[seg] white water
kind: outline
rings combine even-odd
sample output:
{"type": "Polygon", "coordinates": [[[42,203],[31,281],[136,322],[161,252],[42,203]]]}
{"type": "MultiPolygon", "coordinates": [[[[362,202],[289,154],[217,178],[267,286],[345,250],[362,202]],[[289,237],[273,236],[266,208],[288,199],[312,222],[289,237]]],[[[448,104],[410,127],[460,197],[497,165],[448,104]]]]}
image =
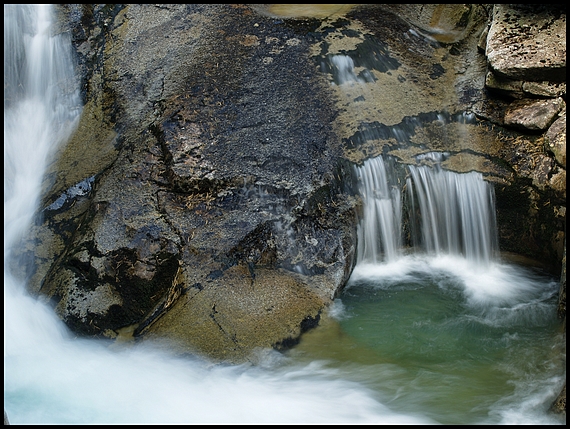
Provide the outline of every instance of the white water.
{"type": "Polygon", "coordinates": [[[74,80],[73,71],[69,66],[70,53],[61,37],[49,37],[50,27],[50,8],[46,5],[41,6],[21,5],[4,5],[4,61],[5,79],[4,102],[4,207],[5,230],[4,243],[5,257],[12,244],[16,243],[31,220],[36,207],[45,168],[58,145],[70,135],[79,112],[79,97],[77,92],[69,89],[74,80]]]}
{"type": "MultiPolygon", "coordinates": [[[[391,164],[378,156],[356,168],[363,200],[363,216],[358,227],[358,261],[347,286],[337,303],[349,302],[354,315],[339,312],[338,318],[358,316],[355,320],[340,322],[345,329],[344,336],[357,339],[350,347],[363,346],[360,354],[378,353],[367,359],[375,363],[373,373],[362,366],[359,370],[366,374],[361,379],[377,389],[396,411],[413,412],[445,424],[565,424],[565,416],[555,416],[548,410],[562,388],[565,378],[565,338],[556,328],[556,296],[559,286],[547,276],[540,276],[522,267],[502,262],[498,257],[493,187],[478,173],[458,174],[427,166],[406,166],[409,173],[406,185],[412,215],[411,241],[420,247],[406,255],[401,248],[402,212],[402,193],[391,164]]],[[[431,154],[435,161],[442,158],[437,154],[431,154]]]]}
{"type": "MultiPolygon", "coordinates": [[[[394,399],[389,390],[379,391],[367,386],[366,380],[361,380],[368,369],[355,364],[348,371],[328,366],[326,361],[314,360],[307,363],[269,351],[261,351],[260,366],[217,366],[198,359],[172,357],[167,352],[151,346],[127,348],[110,347],[105,342],[76,339],[55,316],[53,310],[28,295],[23,284],[4,269],[4,406],[11,424],[182,423],[351,423],[406,424],[437,423],[439,419],[417,412],[413,401],[406,410],[395,410],[391,403],[394,399]]],[[[15,22],[17,13],[27,22],[32,20],[32,11],[47,12],[47,7],[5,6],[5,171],[4,262],[34,217],[44,168],[60,143],[64,142],[79,110],[73,92],[58,91],[58,80],[70,80],[71,66],[65,62],[65,39],[49,37],[46,13],[39,21],[39,30],[26,29],[27,36],[15,22]],[[6,54],[24,55],[31,62],[25,67],[6,67],[6,54]],[[6,90],[6,78],[12,86],[19,76],[25,84],[23,92],[6,90]],[[21,97],[6,104],[6,97],[21,97]]],[[[552,423],[541,408],[536,413],[534,403],[544,401],[545,389],[535,389],[529,394],[523,389],[514,400],[505,398],[495,404],[490,418],[482,423],[552,423]]],[[[407,380],[394,379],[394,372],[374,371],[375,377],[381,377],[381,385],[409,384],[407,380]]],[[[7,64],[17,64],[12,56],[7,64]]]]}
{"type": "Polygon", "coordinates": [[[386,377],[368,374],[369,380],[377,379],[382,391],[389,390],[390,373],[396,371],[411,384],[423,385],[421,389],[399,386],[394,392],[390,403],[399,411],[414,411],[447,423],[490,424],[557,424],[565,422],[565,417],[552,415],[548,409],[562,388],[565,377],[565,344],[563,335],[557,333],[555,321],[557,284],[546,276],[542,277],[518,266],[502,262],[498,257],[493,187],[478,173],[459,174],[428,166],[407,166],[409,174],[406,185],[412,216],[411,241],[423,248],[406,255],[401,249],[402,195],[389,163],[379,157],[366,160],[362,167],[356,167],[364,208],[358,231],[358,261],[344,294],[350,303],[351,288],[363,288],[377,307],[367,309],[364,304],[353,303],[360,318],[356,324],[371,348],[379,348],[379,372],[386,371],[386,377]],[[499,345],[493,355],[470,349],[470,343],[483,343],[488,341],[499,345]],[[446,396],[443,405],[429,405],[434,395],[446,396]],[[400,408],[396,404],[405,391],[412,406],[405,402],[400,408]],[[541,342],[553,352],[542,354],[535,351],[541,342]],[[469,403],[476,405],[461,417],[460,408],[469,403]],[[472,383],[472,391],[483,391],[475,401],[468,389],[472,383]],[[406,349],[407,339],[417,336],[416,344],[406,349]],[[414,378],[418,365],[420,374],[429,374],[429,378],[414,378]],[[444,322],[437,326],[438,312],[445,314],[444,322]],[[429,367],[430,359],[441,359],[440,365],[429,367]],[[470,368],[455,371],[455,361],[470,368]],[[490,335],[494,330],[504,332],[501,339],[490,335]],[[509,344],[515,340],[517,351],[510,354],[509,344]],[[462,372],[479,374],[484,383],[462,372]],[[463,330],[462,326],[477,326],[477,330],[463,330]],[[392,353],[396,367],[388,366],[392,353]],[[516,387],[511,395],[505,383],[516,387]],[[446,407],[455,407],[458,411],[446,412],[446,407]],[[428,288],[435,283],[439,292],[428,288]],[[490,362],[484,366],[470,362],[490,362]],[[370,326],[381,326],[381,333],[370,326]],[[395,350],[406,350],[401,355],[395,350]],[[422,353],[416,347],[425,347],[422,353]],[[379,293],[383,298],[377,302],[379,293]]]}
{"type": "MultiPolygon", "coordinates": [[[[363,364],[354,373],[355,380],[362,381],[379,392],[395,411],[416,413],[444,424],[565,424],[565,415],[552,414],[549,409],[565,383],[565,338],[555,314],[558,285],[553,279],[522,267],[493,261],[484,269],[461,256],[410,254],[391,262],[357,265],[345,291],[337,302],[337,315],[343,328],[342,335],[335,339],[362,357],[363,364]]],[[[329,356],[340,356],[344,361],[346,352],[338,347],[329,356]]],[[[323,352],[314,352],[312,356],[322,356],[323,352]]],[[[304,348],[302,343],[297,353],[302,353],[304,348]]]]}
{"type": "MultiPolygon", "coordinates": [[[[469,261],[478,265],[488,265],[496,256],[498,249],[495,218],[494,193],[493,186],[484,181],[481,173],[473,172],[462,174],[446,171],[438,167],[417,166],[409,165],[411,177],[407,182],[409,191],[417,196],[421,216],[423,245],[428,253],[438,255],[443,254],[462,255],[469,261]]],[[[415,211],[414,203],[410,210],[415,211]]]]}
{"type": "Polygon", "coordinates": [[[358,229],[358,247],[357,260],[361,263],[376,263],[383,260],[392,261],[401,255],[401,233],[402,211],[401,192],[397,184],[397,180],[389,165],[385,164],[381,156],[364,161],[363,165],[357,168],[357,173],[360,180],[360,191],[363,198],[363,217],[358,229]]]}
{"type": "MultiPolygon", "coordinates": [[[[487,266],[498,254],[493,186],[485,181],[480,173],[474,172],[461,174],[441,169],[437,163],[435,167],[407,165],[409,176],[406,180],[406,191],[410,202],[408,209],[409,213],[411,242],[417,250],[421,248],[429,255],[463,255],[472,265],[487,266]]],[[[355,167],[363,200],[363,215],[358,227],[358,260],[360,264],[391,262],[402,256],[402,219],[403,213],[402,190],[391,163],[380,156],[365,160],[362,166],[355,167]]],[[[432,157],[441,157],[436,152],[432,157]]]]}
{"type": "Polygon", "coordinates": [[[357,76],[354,69],[354,62],[350,56],[342,55],[333,55],[330,59],[332,65],[335,71],[335,75],[337,80],[340,85],[353,82],[360,83],[364,83],[365,81],[357,76]]]}

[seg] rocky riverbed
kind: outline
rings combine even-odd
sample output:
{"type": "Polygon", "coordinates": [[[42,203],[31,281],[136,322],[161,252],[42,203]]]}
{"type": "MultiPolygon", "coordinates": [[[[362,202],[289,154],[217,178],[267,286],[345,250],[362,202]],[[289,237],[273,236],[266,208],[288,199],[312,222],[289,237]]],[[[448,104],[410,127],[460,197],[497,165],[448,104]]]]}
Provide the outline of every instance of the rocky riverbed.
{"type": "Polygon", "coordinates": [[[562,273],[560,315],[565,318],[565,150],[566,93],[565,10],[553,5],[369,5],[330,9],[294,10],[268,5],[60,5],[61,30],[71,33],[85,107],[76,133],[51,166],[44,184],[41,215],[14,271],[29,279],[30,290],[50,303],[72,331],[89,336],[168,341],[174,349],[229,362],[254,361],[257,348],[286,348],[295,344],[303,332],[317,325],[324,311],[341,291],[355,264],[356,230],[360,209],[352,166],[378,154],[393,156],[403,163],[415,163],[419,156],[435,151],[448,153],[443,167],[459,172],[477,170],[495,184],[501,249],[537,259],[554,273],[562,273]],[[343,78],[365,83],[347,91],[339,89],[343,78]],[[396,137],[402,132],[412,137],[405,141],[396,137]]]}

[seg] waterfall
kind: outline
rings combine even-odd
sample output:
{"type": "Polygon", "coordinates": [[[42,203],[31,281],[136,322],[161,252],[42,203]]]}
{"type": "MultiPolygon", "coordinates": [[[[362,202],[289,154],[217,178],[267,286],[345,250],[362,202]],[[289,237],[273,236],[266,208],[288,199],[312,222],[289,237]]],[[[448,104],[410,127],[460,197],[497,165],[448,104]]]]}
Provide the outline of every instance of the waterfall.
{"type": "Polygon", "coordinates": [[[54,36],[50,35],[52,16],[51,5],[4,5],[4,203],[4,256],[6,261],[12,247],[17,244],[23,233],[30,224],[37,206],[44,172],[59,145],[69,137],[75,126],[80,112],[80,99],[71,62],[70,42],[64,34],[54,36]]]}
{"type": "Polygon", "coordinates": [[[72,64],[69,38],[64,34],[52,35],[52,5],[4,5],[4,230],[4,265],[5,337],[4,356],[6,362],[19,356],[22,351],[36,348],[50,350],[55,340],[65,337],[67,333],[62,323],[56,320],[53,310],[40,304],[25,293],[25,284],[13,277],[8,268],[14,250],[32,223],[38,206],[43,178],[46,168],[60,145],[66,142],[76,126],[81,110],[81,104],[72,64]]]}
{"type": "Polygon", "coordinates": [[[494,190],[491,184],[485,182],[481,174],[476,172],[460,174],[444,170],[438,167],[418,166],[409,165],[410,177],[407,181],[409,191],[412,196],[411,213],[416,213],[416,203],[421,217],[421,242],[419,237],[414,237],[416,243],[422,242],[427,253],[438,255],[442,254],[461,255],[477,265],[488,265],[498,250],[494,202],[494,190]]]}
{"type": "Polygon", "coordinates": [[[402,215],[401,192],[397,184],[397,179],[391,164],[386,165],[382,157],[377,157],[365,161],[363,165],[357,168],[357,174],[360,180],[360,192],[363,198],[363,217],[357,228],[358,244],[358,250],[357,257],[359,262],[366,263],[374,263],[383,260],[392,261],[399,256],[401,251],[401,231],[402,215]]]}
{"type": "MultiPolygon", "coordinates": [[[[409,176],[406,180],[406,190],[409,201],[409,212],[411,241],[416,249],[421,248],[429,255],[445,255],[460,256],[477,265],[488,265],[498,250],[494,202],[494,190],[491,184],[487,183],[480,173],[473,172],[462,174],[444,170],[437,163],[435,167],[407,165],[409,176]]],[[[380,156],[366,160],[362,166],[355,167],[363,200],[363,215],[358,227],[358,261],[363,264],[395,261],[402,254],[402,193],[393,166],[393,161],[380,156]]],[[[441,154],[434,153],[430,156],[436,160],[441,159],[441,154]]]]}

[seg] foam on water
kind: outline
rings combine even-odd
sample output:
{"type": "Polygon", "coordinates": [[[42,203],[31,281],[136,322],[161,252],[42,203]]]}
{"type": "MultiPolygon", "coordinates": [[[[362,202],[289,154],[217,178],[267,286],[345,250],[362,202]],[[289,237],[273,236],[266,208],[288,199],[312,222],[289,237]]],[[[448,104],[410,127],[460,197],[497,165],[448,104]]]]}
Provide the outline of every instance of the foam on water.
{"type": "MultiPolygon", "coordinates": [[[[524,267],[496,262],[487,266],[475,265],[461,256],[437,256],[411,254],[389,262],[357,265],[345,290],[335,304],[333,316],[338,322],[340,335],[333,340],[345,343],[345,350],[354,349],[355,361],[360,355],[367,365],[346,364],[346,375],[377,390],[382,401],[390,405],[393,410],[404,413],[415,412],[443,424],[565,424],[565,416],[551,413],[548,409],[564,384],[565,340],[562,330],[558,332],[555,312],[558,283],[548,275],[524,267]]],[[[310,350],[327,350],[330,345],[314,345],[310,350]]],[[[347,352],[335,351],[331,356],[344,357],[347,352]]]]}
{"type": "Polygon", "coordinates": [[[499,262],[493,262],[483,269],[479,266],[473,264],[461,257],[445,256],[432,258],[431,265],[434,270],[439,270],[447,272],[459,280],[463,286],[465,294],[472,305],[491,306],[513,305],[526,302],[540,290],[544,288],[544,281],[539,280],[538,276],[534,275],[531,271],[519,266],[515,266],[499,262]]]}
{"type": "Polygon", "coordinates": [[[26,296],[9,296],[5,294],[6,309],[18,309],[5,315],[5,405],[12,423],[286,423],[425,423],[426,420],[393,412],[374,398],[373,392],[353,382],[340,378],[334,371],[314,362],[307,365],[283,365],[283,358],[279,356],[259,366],[220,366],[194,358],[178,358],[151,346],[112,350],[103,342],[74,339],[55,319],[48,308],[26,296]]]}
{"type": "MultiPolygon", "coordinates": [[[[482,266],[475,264],[464,257],[456,255],[429,255],[413,254],[402,256],[398,259],[380,263],[367,263],[357,264],[351,276],[352,283],[367,279],[378,282],[379,287],[388,287],[392,284],[400,282],[414,281],[418,274],[429,277],[442,277],[452,279],[461,287],[469,304],[473,306],[486,307],[499,307],[505,305],[512,306],[521,303],[526,303],[541,290],[545,289],[544,280],[530,270],[522,267],[496,261],[488,265],[482,266]]],[[[552,281],[547,290],[551,291],[555,285],[552,281]]]]}

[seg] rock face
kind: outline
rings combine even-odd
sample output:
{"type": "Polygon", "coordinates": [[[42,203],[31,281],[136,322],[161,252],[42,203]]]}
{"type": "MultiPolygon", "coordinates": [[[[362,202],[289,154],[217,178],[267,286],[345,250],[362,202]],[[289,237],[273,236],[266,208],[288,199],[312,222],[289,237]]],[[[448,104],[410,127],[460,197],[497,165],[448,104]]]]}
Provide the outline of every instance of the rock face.
{"type": "Polygon", "coordinates": [[[547,81],[554,82],[566,82],[566,23],[565,8],[560,8],[556,5],[502,5],[498,4],[493,6],[493,14],[487,37],[486,54],[490,70],[500,76],[510,79],[537,82],[547,81]]]}
{"type": "Polygon", "coordinates": [[[357,199],[351,195],[347,164],[331,125],[335,114],[331,102],[322,97],[324,82],[307,54],[307,35],[318,22],[289,25],[254,14],[246,6],[208,5],[102,7],[86,5],[82,10],[62,10],[75,24],[80,66],[84,74],[87,120],[79,126],[78,137],[70,142],[54,171],[79,164],[84,175],[94,175],[89,191],[66,203],[54,204],[79,177],[57,176],[45,199],[44,228],[70,230],[70,234],[55,235],[63,241],[58,253],[37,262],[31,277],[41,279],[31,286],[54,304],[57,312],[74,331],[87,335],[115,337],[127,329],[140,339],[171,340],[171,347],[207,354],[211,358],[234,362],[244,361],[258,347],[286,347],[294,343],[303,331],[317,325],[321,313],[346,282],[354,264],[357,199]],[[93,165],[81,148],[93,141],[109,157],[93,165]],[[86,16],[101,24],[91,28],[86,16]]]}
{"type": "MultiPolygon", "coordinates": [[[[566,206],[566,103],[566,9],[560,5],[494,5],[492,18],[484,47],[489,66],[486,84],[491,91],[511,99],[506,105],[503,118],[498,120],[503,126],[524,130],[530,133],[540,133],[535,142],[525,136],[517,136],[510,150],[519,160],[511,158],[513,167],[522,178],[531,178],[534,187],[528,195],[534,204],[528,212],[529,216],[524,222],[525,227],[539,224],[550,245],[556,249],[556,260],[560,260],[561,272],[558,315],[566,329],[566,251],[565,228],[551,228],[553,223],[565,222],[566,206]],[[533,221],[551,209],[539,209],[539,204],[543,207],[552,204],[553,222],[533,221]],[[520,162],[521,157],[527,157],[527,161],[520,162]]],[[[566,413],[566,385],[552,405],[553,412],[566,413]]],[[[513,218],[512,214],[505,217],[513,218]]]]}
{"type": "Polygon", "coordinates": [[[498,155],[510,164],[516,173],[511,187],[497,189],[498,220],[502,245],[505,249],[524,254],[542,260],[557,261],[549,267],[556,274],[563,268],[561,262],[565,244],[566,184],[565,152],[566,92],[566,10],[556,5],[493,5],[488,31],[483,34],[480,50],[485,53],[488,64],[485,86],[489,92],[489,99],[475,110],[477,114],[504,128],[503,143],[498,155]],[[521,210],[520,203],[528,209],[521,210]]]}
{"type": "Polygon", "coordinates": [[[564,247],[565,203],[565,43],[565,35],[565,14],[555,8],[535,10],[502,5],[380,5],[286,14],[268,5],[62,5],[59,10],[74,38],[85,105],[79,129],[51,168],[45,183],[41,220],[30,233],[40,244],[37,251],[26,250],[27,262],[16,267],[29,279],[30,289],[52,303],[60,317],[77,333],[113,338],[132,335],[138,340],[166,341],[171,348],[229,362],[254,361],[257,348],[293,346],[303,332],[317,325],[322,313],[342,289],[354,266],[360,202],[354,191],[353,165],[380,154],[411,164],[433,150],[448,152],[444,167],[457,172],[480,171],[496,185],[499,227],[503,250],[525,253],[560,269],[564,247]],[[524,68],[517,50],[506,51],[505,38],[517,23],[520,46],[554,43],[548,64],[526,52],[524,68]],[[543,19],[548,38],[526,14],[543,19]]]}

